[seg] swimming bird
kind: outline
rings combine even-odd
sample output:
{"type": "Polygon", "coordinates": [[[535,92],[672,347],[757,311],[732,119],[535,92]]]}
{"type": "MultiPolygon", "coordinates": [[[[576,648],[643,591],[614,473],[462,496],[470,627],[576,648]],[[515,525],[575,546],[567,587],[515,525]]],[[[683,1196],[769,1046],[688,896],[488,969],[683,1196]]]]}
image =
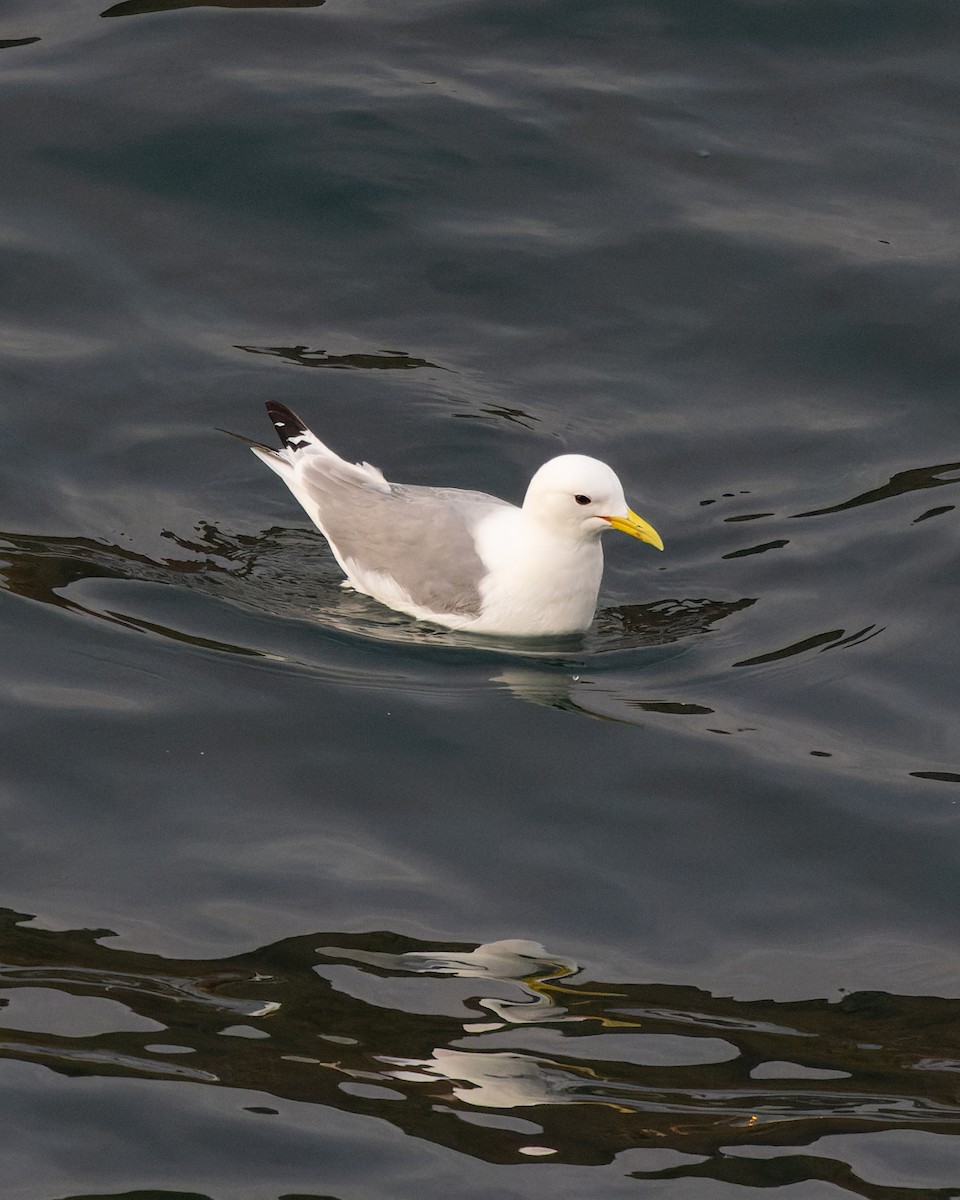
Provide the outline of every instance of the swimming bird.
{"type": "Polygon", "coordinates": [[[380,470],[366,463],[348,463],[322,442],[300,418],[282,404],[270,402],[265,406],[283,444],[279,451],[254,442],[249,448],[282,478],[327,541],[350,586],[389,607],[425,621],[474,633],[524,637],[573,635],[587,630],[594,616],[603,568],[601,534],[612,527],[663,550],[663,543],[655,529],[628,507],[620,481],[609,465],[590,457],[570,453],[547,461],[532,477],[521,508],[485,493],[446,487],[411,486],[387,482],[380,470]]]}

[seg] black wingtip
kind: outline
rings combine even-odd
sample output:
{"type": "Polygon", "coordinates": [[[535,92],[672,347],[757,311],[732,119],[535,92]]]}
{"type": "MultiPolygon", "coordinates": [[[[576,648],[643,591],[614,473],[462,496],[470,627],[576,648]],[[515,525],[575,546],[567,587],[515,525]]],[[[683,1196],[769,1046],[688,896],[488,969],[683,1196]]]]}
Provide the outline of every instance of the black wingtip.
{"type": "Polygon", "coordinates": [[[267,401],[266,408],[269,416],[277,431],[283,446],[292,449],[298,449],[308,444],[311,439],[310,431],[304,422],[286,406],[274,401],[267,401]]]}

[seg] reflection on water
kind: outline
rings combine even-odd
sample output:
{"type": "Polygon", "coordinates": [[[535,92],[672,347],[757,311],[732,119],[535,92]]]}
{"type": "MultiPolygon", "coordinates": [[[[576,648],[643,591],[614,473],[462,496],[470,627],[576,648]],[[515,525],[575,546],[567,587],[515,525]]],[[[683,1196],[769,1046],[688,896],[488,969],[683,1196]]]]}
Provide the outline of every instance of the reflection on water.
{"type": "Polygon", "coordinates": [[[32,928],[24,915],[0,909],[0,985],[4,1005],[32,988],[60,997],[34,1029],[21,1016],[14,1035],[0,1038],[0,1054],[69,1074],[124,1076],[260,1091],[274,1097],[376,1116],[407,1132],[490,1162],[511,1163],[533,1150],[570,1163],[604,1163],[626,1148],[664,1148],[695,1157],[691,1165],[641,1177],[710,1177],[759,1187],[824,1177],[858,1195],[887,1196],[851,1174],[841,1152],[832,1159],[780,1153],[827,1137],[903,1128],[960,1136],[956,1081],[960,1065],[960,1005],[957,1001],[874,992],[849,995],[836,1004],[817,999],[788,1003],[731,1000],[690,987],[580,979],[578,965],[531,942],[514,939],[477,946],[433,945],[386,933],[297,936],[221,961],[177,961],[108,947],[106,930],[52,931],[32,928]],[[79,1036],[70,1011],[90,999],[111,1000],[115,1027],[79,1036]],[[744,1157],[751,1148],[764,1148],[763,1157],[744,1157]],[[477,1109],[492,1115],[478,1124],[477,1109]],[[520,1108],[522,1124],[508,1116],[520,1108]]]}
{"type": "Polygon", "coordinates": [[[755,604],[756,599],[746,598],[730,601],[701,599],[664,599],[650,604],[621,606],[602,610],[598,616],[598,629],[604,639],[608,639],[611,648],[668,644],[691,636],[708,633],[720,621],[755,604]]]}
{"type": "Polygon", "coordinates": [[[385,350],[372,353],[361,353],[337,355],[321,350],[312,350],[303,345],[288,347],[263,347],[240,345],[235,348],[254,354],[276,357],[295,365],[339,369],[405,370],[426,367],[443,370],[439,365],[425,359],[412,357],[405,352],[385,350]]]}
{"type": "Polygon", "coordinates": [[[212,524],[201,523],[193,536],[163,533],[182,554],[159,559],[93,539],[0,533],[0,586],[15,594],[114,622],[229,652],[259,654],[261,648],[239,646],[210,637],[193,637],[186,631],[152,622],[130,611],[123,612],[77,598],[81,595],[92,598],[97,589],[76,586],[92,580],[139,581],[195,589],[274,615],[312,621],[350,634],[423,645],[461,646],[538,657],[573,657],[665,645],[709,632],[719,621],[754,604],[754,600],[717,601],[706,599],[662,600],[646,605],[615,606],[599,610],[594,632],[583,638],[521,640],[472,637],[415,621],[345,587],[323,539],[312,530],[271,529],[257,536],[226,535],[212,524]]]}
{"type": "MultiPolygon", "coordinates": [[[[201,562],[178,559],[155,560],[131,550],[91,539],[0,534],[0,581],[6,590],[21,596],[129,628],[157,634],[212,649],[257,656],[261,651],[191,634],[131,614],[85,604],[68,592],[72,584],[93,579],[150,581],[168,583],[202,571],[207,576],[230,569],[209,555],[201,562]]],[[[209,549],[213,551],[218,541],[211,531],[209,549]]],[[[247,568],[240,566],[236,570],[241,573],[247,568]]]]}
{"type": "Polygon", "coordinates": [[[471,636],[417,622],[347,588],[321,537],[311,530],[270,530],[256,537],[226,535],[210,524],[201,524],[191,538],[165,533],[180,554],[160,559],[90,539],[0,534],[0,586],[18,595],[125,628],[224,653],[272,659],[334,675],[353,686],[375,687],[399,681],[396,661],[383,662],[383,674],[353,671],[331,652],[330,638],[342,639],[347,650],[417,653],[416,687],[447,693],[451,683],[444,672],[425,679],[422,673],[435,660],[444,666],[469,665],[475,669],[471,686],[482,688],[493,682],[523,701],[629,725],[641,724],[648,714],[687,718],[711,716],[715,709],[697,700],[650,693],[643,674],[617,672],[618,656],[647,653],[711,633],[719,622],[754,605],[754,599],[719,601],[703,598],[609,607],[599,611],[593,630],[583,638],[521,640],[471,636]]]}
{"type": "Polygon", "coordinates": [[[960,482],[959,478],[942,478],[943,473],[960,471],[960,462],[951,462],[903,471],[892,476],[888,483],[882,486],[857,495],[850,499],[833,505],[792,515],[798,517],[819,516],[839,512],[922,490],[944,486],[960,482]]]}
{"type": "MultiPolygon", "coordinates": [[[[312,530],[275,528],[256,535],[231,535],[202,522],[191,536],[164,533],[175,553],[157,558],[94,539],[0,533],[0,587],[14,594],[116,626],[207,650],[271,660],[317,672],[350,688],[406,687],[447,695],[455,687],[469,692],[495,685],[519,700],[623,725],[642,726],[656,715],[706,734],[762,735],[770,716],[760,708],[731,704],[726,676],[732,668],[763,667],[831,651],[860,647],[886,631],[880,624],[822,630],[771,650],[760,645],[746,659],[720,653],[692,680],[689,667],[670,669],[688,647],[720,631],[727,620],[752,610],[758,599],[662,599],[650,603],[602,608],[585,637],[528,641],[474,637],[415,621],[347,588],[321,536],[312,530]],[[356,654],[368,659],[363,670],[357,670],[356,654]],[[453,667],[460,671],[455,686],[448,673],[453,667]]],[[[890,765],[906,778],[955,782],[954,763],[903,757],[890,765]]],[[[799,733],[811,754],[828,758],[816,745],[827,733],[817,725],[799,733]]]]}
{"type": "MultiPolygon", "coordinates": [[[[325,947],[321,952],[328,958],[361,963],[387,971],[431,975],[449,975],[464,978],[483,978],[518,982],[522,999],[481,998],[478,1003],[503,1021],[512,1024],[541,1020],[545,1009],[551,1022],[567,1019],[566,1010],[557,1004],[553,989],[546,986],[578,972],[577,964],[569,960],[550,957],[542,945],[518,939],[509,939],[481,945],[472,951],[460,952],[411,951],[400,955],[366,950],[325,947]]],[[[485,1024],[469,1025],[470,1032],[482,1032],[500,1028],[499,1023],[485,1024]]]]}
{"type": "MultiPolygon", "coordinates": [[[[234,348],[253,354],[270,356],[298,366],[347,370],[408,370],[420,368],[430,368],[446,372],[450,369],[423,358],[414,357],[404,351],[394,350],[382,350],[372,353],[333,354],[323,350],[312,350],[303,345],[284,347],[262,347],[247,345],[239,345],[234,348]]],[[[460,419],[491,422],[502,420],[531,430],[541,419],[518,408],[498,403],[482,403],[476,412],[457,412],[452,415],[460,419]]]]}
{"type": "Polygon", "coordinates": [[[528,429],[532,429],[539,418],[519,409],[496,404],[485,404],[480,407],[480,411],[475,413],[455,413],[454,416],[460,419],[486,421],[493,419],[501,419],[528,429]]]}
{"type": "MultiPolygon", "coordinates": [[[[775,719],[761,700],[742,702],[729,682],[732,668],[766,668],[883,642],[887,627],[878,623],[819,630],[780,646],[763,645],[755,629],[739,627],[736,639],[715,640],[727,621],[754,610],[756,597],[661,599],[650,603],[604,607],[584,637],[528,641],[471,636],[413,620],[343,586],[342,577],[322,537],[313,530],[274,528],[257,535],[231,535],[202,522],[190,537],[166,531],[174,553],[157,558],[94,539],[0,533],[0,589],[83,617],[205,650],[272,661],[316,673],[347,688],[411,690],[420,694],[469,695],[495,687],[522,701],[604,721],[641,728],[658,718],[697,736],[738,735],[762,744],[775,719]],[[699,659],[693,670],[683,656],[696,647],[699,659]],[[745,658],[729,652],[731,647],[756,650],[745,658]]],[[[882,751],[887,770],[906,779],[956,783],[955,763],[948,757],[927,757],[886,744],[882,751]]],[[[793,741],[803,752],[843,769],[843,761],[822,747],[835,744],[830,723],[822,724],[816,713],[794,721],[793,741]]],[[[767,625],[763,636],[776,636],[777,628],[767,625]]]]}
{"type": "Polygon", "coordinates": [[[752,666],[776,661],[814,650],[824,650],[860,644],[883,632],[883,628],[871,624],[861,629],[849,634],[843,629],[825,631],[800,640],[785,647],[736,662],[732,666],[752,666]]]}
{"type": "Polygon", "coordinates": [[[149,14],[198,7],[216,7],[234,9],[260,9],[313,8],[321,6],[326,0],[124,0],[99,14],[103,17],[112,17],[149,14]]]}
{"type": "MultiPolygon", "coordinates": [[[[774,540],[732,552],[721,556],[726,560],[745,557],[756,554],[760,554],[772,549],[779,549],[789,544],[788,539],[774,539],[774,540]]],[[[727,518],[728,522],[735,518],[727,518]]]]}

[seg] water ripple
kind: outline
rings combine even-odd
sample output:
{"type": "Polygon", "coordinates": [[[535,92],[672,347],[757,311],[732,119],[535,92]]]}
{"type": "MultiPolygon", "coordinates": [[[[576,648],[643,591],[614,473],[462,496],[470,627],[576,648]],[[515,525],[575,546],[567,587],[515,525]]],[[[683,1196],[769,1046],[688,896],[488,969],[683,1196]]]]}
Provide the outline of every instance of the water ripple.
{"type": "MultiPolygon", "coordinates": [[[[222,961],[183,963],[102,946],[105,931],[46,932],[23,924],[23,914],[1,911],[0,954],[7,961],[0,982],[26,990],[55,987],[67,995],[101,996],[149,1019],[153,1026],[68,1038],[51,1033],[0,1040],[0,1055],[64,1070],[257,1090],[268,1096],[371,1114],[468,1155],[496,1162],[519,1161],[532,1137],[564,1162],[605,1162],[632,1146],[706,1157],[705,1171],[723,1179],[730,1155],[758,1149],[787,1166],[803,1160],[782,1151],[839,1135],[851,1139],[874,1130],[913,1129],[960,1137],[960,1111],[954,1082],[960,1055],[960,1002],[864,992],[839,1001],[738,1001],[686,987],[624,981],[586,981],[575,961],[519,938],[478,946],[420,943],[391,934],[316,934],[292,938],[222,961]],[[421,1003],[393,1004],[390,989],[419,980],[421,1003]],[[355,971],[349,991],[339,987],[336,963],[355,971]],[[502,1119],[478,1122],[468,1119],[476,1110],[501,1113],[502,1119]],[[458,999],[452,1006],[441,998],[452,989],[458,999]],[[162,1043],[154,1032],[157,1022],[167,1030],[162,1043]],[[582,1138],[583,1121],[590,1122],[590,1142],[582,1138]],[[178,1059],[192,1050],[189,1066],[178,1059]]],[[[739,1156],[737,1167],[760,1187],[768,1167],[739,1156]]],[[[832,1169],[840,1180],[848,1166],[835,1158],[832,1169]]]]}

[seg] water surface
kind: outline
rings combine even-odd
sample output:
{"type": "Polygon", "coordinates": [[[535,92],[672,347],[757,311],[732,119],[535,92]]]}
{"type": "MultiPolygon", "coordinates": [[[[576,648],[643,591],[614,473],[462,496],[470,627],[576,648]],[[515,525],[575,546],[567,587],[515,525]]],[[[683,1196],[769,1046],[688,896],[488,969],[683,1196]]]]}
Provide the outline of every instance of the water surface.
{"type": "Polygon", "coordinates": [[[956,746],[956,485],[960,478],[956,181],[958,16],[949,4],[598,3],[419,0],[405,5],[124,3],[105,8],[48,0],[8,5],[0,19],[0,243],[2,731],[0,1026],[5,1196],[25,1198],[487,1196],[755,1196],[939,1200],[960,1193],[956,915],[960,764],[956,746]],[[405,482],[473,486],[517,501],[539,463],[566,450],[605,458],[666,542],[665,554],[611,537],[597,620],[585,637],[548,644],[482,642],[418,624],[345,590],[328,548],[273,476],[218,427],[267,438],[266,399],[290,404],[336,448],[405,482]]]}

